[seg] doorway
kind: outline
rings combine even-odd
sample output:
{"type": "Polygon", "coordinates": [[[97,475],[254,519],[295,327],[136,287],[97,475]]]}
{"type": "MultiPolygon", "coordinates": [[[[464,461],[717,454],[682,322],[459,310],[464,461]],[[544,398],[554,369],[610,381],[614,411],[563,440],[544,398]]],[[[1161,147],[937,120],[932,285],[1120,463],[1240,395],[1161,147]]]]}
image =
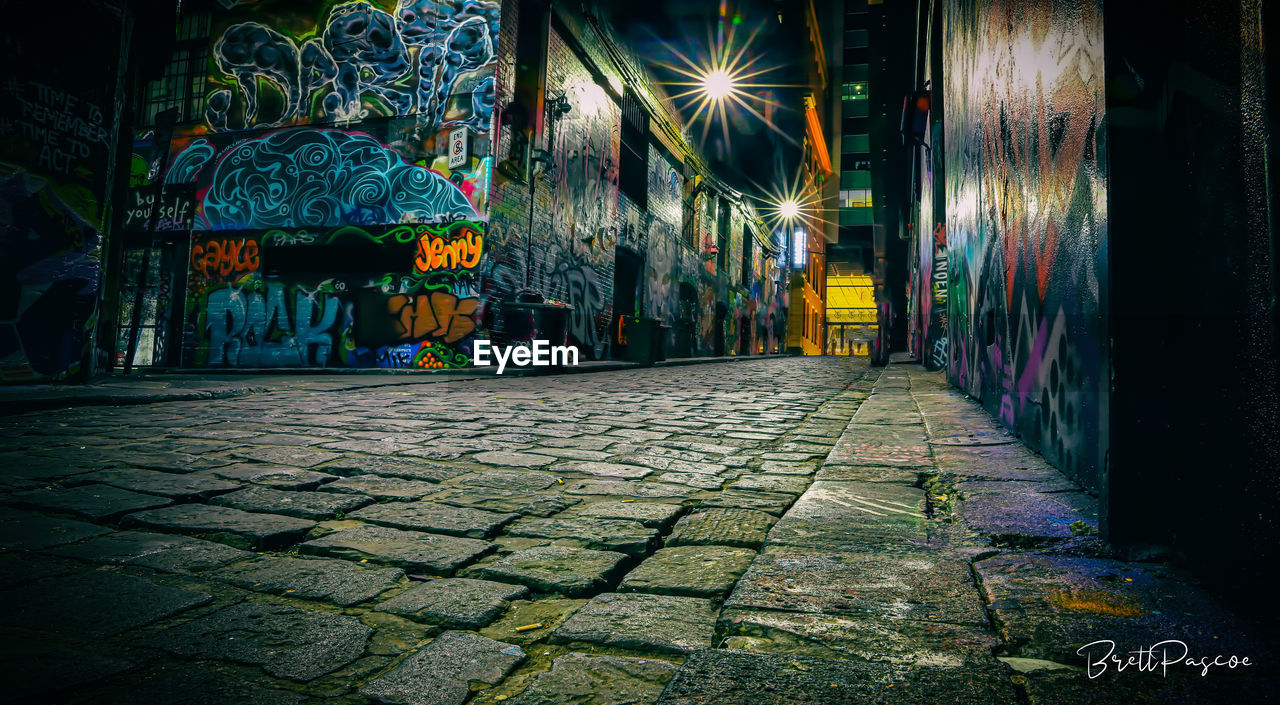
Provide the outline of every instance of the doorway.
{"type": "Polygon", "coordinates": [[[614,284],[613,295],[613,319],[611,327],[611,358],[625,360],[628,356],[625,327],[643,312],[643,285],[644,257],[627,248],[619,246],[615,250],[614,284]]]}

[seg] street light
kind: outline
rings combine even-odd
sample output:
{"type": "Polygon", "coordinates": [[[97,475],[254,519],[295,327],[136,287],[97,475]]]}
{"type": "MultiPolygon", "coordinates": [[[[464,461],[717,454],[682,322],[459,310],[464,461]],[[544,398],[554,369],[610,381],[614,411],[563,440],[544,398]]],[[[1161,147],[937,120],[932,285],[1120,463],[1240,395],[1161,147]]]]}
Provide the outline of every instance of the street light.
{"type": "Polygon", "coordinates": [[[706,96],[715,101],[719,101],[733,94],[736,88],[734,77],[725,70],[717,69],[706,74],[703,80],[702,89],[706,96]]]}
{"type": "Polygon", "coordinates": [[[786,200],[778,206],[778,214],[783,220],[788,221],[795,219],[800,214],[801,206],[794,200],[786,200]]]}

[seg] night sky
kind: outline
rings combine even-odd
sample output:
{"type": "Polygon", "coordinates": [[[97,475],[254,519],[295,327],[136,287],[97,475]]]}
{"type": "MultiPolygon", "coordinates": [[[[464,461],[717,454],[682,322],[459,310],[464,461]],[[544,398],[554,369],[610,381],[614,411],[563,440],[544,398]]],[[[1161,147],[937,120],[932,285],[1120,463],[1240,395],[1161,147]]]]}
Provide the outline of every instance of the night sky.
{"type": "MultiPolygon", "coordinates": [[[[801,156],[799,144],[803,134],[802,98],[807,92],[801,54],[805,37],[802,19],[795,4],[770,0],[748,0],[725,4],[725,34],[733,33],[733,48],[738,50],[755,31],[743,61],[756,60],[746,72],[773,67],[770,71],[747,79],[742,89],[749,94],[772,99],[779,107],[768,110],[768,117],[780,131],[796,141],[796,145],[769,129],[762,120],[730,102],[728,141],[719,115],[713,120],[704,140],[705,113],[688,130],[717,175],[735,187],[754,195],[792,181],[801,156]],[[757,83],[787,86],[750,86],[757,83]]],[[[699,63],[709,60],[708,44],[718,35],[722,4],[717,0],[600,0],[615,26],[640,55],[649,59],[649,68],[660,82],[692,80],[665,65],[688,66],[675,55],[676,50],[699,63]]],[[[693,113],[693,96],[677,100],[687,120],[693,113]]],[[[668,93],[674,95],[690,89],[686,86],[665,86],[668,93]]],[[[746,100],[761,113],[767,108],[760,100],[746,100]]]]}

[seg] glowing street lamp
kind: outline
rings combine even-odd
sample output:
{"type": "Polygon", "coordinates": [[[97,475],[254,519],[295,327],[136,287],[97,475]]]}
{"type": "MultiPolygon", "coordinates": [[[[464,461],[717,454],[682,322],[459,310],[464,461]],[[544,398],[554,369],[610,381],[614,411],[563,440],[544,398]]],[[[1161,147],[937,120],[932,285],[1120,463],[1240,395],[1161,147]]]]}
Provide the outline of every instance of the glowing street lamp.
{"type": "Polygon", "coordinates": [[[721,70],[715,70],[704,76],[702,89],[706,96],[716,101],[722,100],[730,95],[735,91],[734,78],[727,71],[721,70]]]}
{"type": "Polygon", "coordinates": [[[798,217],[801,209],[800,204],[793,200],[788,200],[778,205],[778,215],[785,221],[791,221],[798,217]]]}

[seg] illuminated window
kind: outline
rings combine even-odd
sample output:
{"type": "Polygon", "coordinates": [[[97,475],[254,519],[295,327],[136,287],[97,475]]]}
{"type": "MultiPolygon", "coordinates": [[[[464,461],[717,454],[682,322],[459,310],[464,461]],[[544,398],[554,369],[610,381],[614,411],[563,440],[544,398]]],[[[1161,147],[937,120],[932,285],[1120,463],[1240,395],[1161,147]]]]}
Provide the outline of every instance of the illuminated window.
{"type": "Polygon", "coordinates": [[[203,116],[210,27],[210,13],[189,13],[182,16],[176,28],[176,44],[170,61],[161,78],[148,84],[143,93],[138,117],[140,126],[154,126],[158,114],[172,108],[178,110],[177,123],[200,120],[203,116]]]}
{"type": "Polygon", "coordinates": [[[872,193],[870,189],[853,189],[851,190],[841,190],[839,196],[840,208],[868,207],[872,206],[872,193]]]}
{"type": "Polygon", "coordinates": [[[842,91],[842,98],[847,101],[854,100],[866,101],[868,97],[868,84],[865,82],[849,82],[843,84],[842,91]]]}

